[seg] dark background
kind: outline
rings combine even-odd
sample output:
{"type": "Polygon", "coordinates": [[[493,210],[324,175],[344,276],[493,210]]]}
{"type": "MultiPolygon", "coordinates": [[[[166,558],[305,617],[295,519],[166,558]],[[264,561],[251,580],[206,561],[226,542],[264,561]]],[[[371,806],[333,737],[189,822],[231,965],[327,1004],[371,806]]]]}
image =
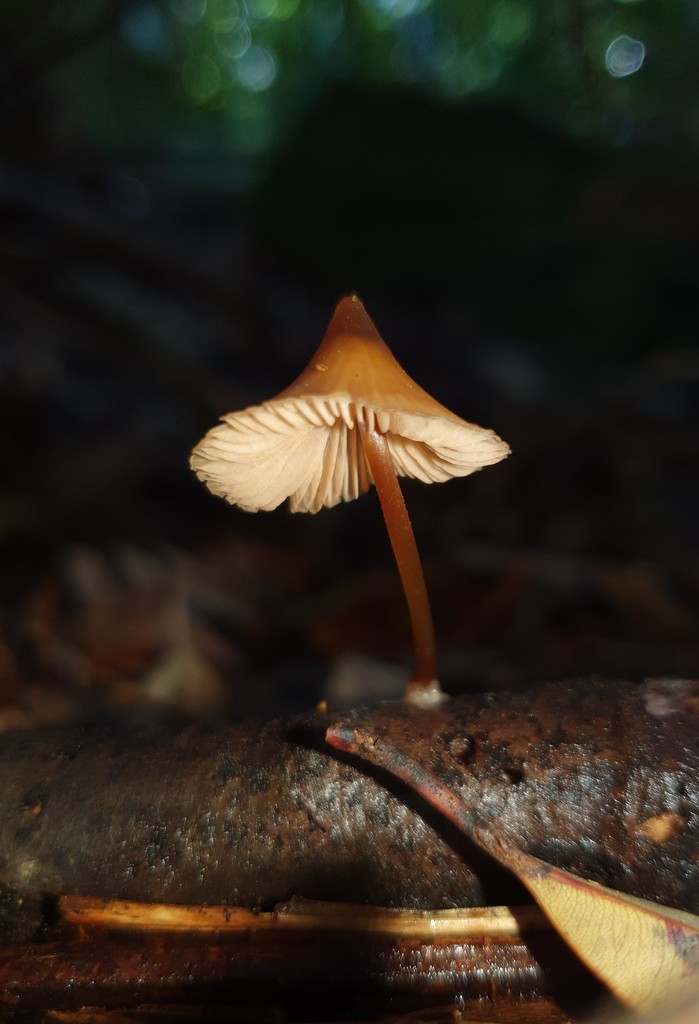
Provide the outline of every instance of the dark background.
{"type": "Polygon", "coordinates": [[[188,451],[220,414],[269,397],[289,383],[310,357],[340,296],[356,289],[404,368],[453,411],[497,430],[514,450],[508,462],[439,488],[406,483],[405,490],[432,593],[444,685],[454,692],[591,674],[622,678],[696,673],[699,663],[698,459],[699,19],[695,5],[669,0],[185,0],[39,0],[0,6],[0,725],[161,714],[270,715],[328,696],[332,702],[398,693],[411,657],[407,618],[374,494],[318,515],[245,514],[210,496],[187,468],[188,451]]]}

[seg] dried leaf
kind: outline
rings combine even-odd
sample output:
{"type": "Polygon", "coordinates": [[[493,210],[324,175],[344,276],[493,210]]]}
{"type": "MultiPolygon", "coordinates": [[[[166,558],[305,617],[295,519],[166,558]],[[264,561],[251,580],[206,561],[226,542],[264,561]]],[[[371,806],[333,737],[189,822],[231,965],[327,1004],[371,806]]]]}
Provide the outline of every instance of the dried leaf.
{"type": "Polygon", "coordinates": [[[675,998],[699,973],[699,917],[610,889],[557,868],[522,851],[491,830],[477,829],[472,835],[479,844],[520,879],[560,933],[589,968],[626,1004],[636,1009],[654,1006],[675,998]]]}
{"type": "Polygon", "coordinates": [[[580,958],[626,1004],[635,1008],[655,1006],[679,995],[699,973],[699,917],[635,898],[578,877],[527,854],[491,829],[473,828],[470,809],[457,794],[429,770],[399,749],[376,736],[350,727],[337,726],[327,730],[326,739],[333,746],[378,766],[410,786],[445,817],[521,880],[558,930],[580,958]]]}

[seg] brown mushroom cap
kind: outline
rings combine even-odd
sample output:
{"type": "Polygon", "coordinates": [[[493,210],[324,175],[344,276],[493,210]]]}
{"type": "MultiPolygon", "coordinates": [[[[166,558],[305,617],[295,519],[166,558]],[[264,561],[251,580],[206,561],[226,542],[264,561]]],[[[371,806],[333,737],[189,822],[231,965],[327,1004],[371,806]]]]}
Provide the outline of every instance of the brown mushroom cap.
{"type": "Polygon", "coordinates": [[[372,480],[356,425],[359,421],[385,435],[396,473],[430,483],[468,475],[509,455],[509,447],[494,432],[465,421],[434,400],[405,373],[386,346],[357,296],[352,295],[340,301],[322,341],[308,366],[292,385],[271,400],[222,417],[222,422],[207,433],[191,454],[191,467],[212,492],[247,511],[272,510],[289,497],[291,511],[314,512],[354,498],[368,490],[372,480]]]}

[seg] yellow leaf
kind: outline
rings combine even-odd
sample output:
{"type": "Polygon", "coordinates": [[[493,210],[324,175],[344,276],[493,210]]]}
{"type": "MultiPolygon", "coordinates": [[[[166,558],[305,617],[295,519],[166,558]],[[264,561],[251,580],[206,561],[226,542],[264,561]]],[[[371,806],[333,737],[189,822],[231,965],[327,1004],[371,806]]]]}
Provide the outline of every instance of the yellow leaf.
{"type": "Polygon", "coordinates": [[[621,893],[552,866],[526,853],[490,830],[477,829],[473,836],[488,853],[514,873],[527,888],[552,923],[586,965],[628,1006],[638,1009],[657,1005],[676,998],[699,976],[699,917],[621,893]]]}

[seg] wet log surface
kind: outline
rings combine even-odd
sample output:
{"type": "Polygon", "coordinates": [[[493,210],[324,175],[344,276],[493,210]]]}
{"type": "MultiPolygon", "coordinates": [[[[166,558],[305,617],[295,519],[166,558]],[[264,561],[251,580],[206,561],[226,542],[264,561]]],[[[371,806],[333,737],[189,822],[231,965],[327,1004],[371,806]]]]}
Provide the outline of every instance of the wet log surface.
{"type": "MultiPolygon", "coordinates": [[[[526,898],[512,879],[443,823],[411,793],[322,747],[325,727],[340,720],[374,730],[425,763],[473,808],[473,826],[497,823],[511,841],[547,861],[624,891],[699,913],[699,685],[682,681],[652,680],[639,685],[586,682],[547,685],[522,694],[481,695],[456,699],[433,711],[420,711],[399,703],[337,716],[321,711],[260,727],[196,728],[179,733],[19,732],[0,736],[0,877],[7,891],[36,899],[37,894],[80,893],[98,897],[194,904],[214,903],[266,909],[291,896],[401,907],[452,907],[524,902],[526,898]]],[[[7,921],[14,921],[12,897],[6,893],[7,921]]]]}
{"type": "Polygon", "coordinates": [[[569,949],[536,906],[421,912],[294,900],[264,915],[233,908],[201,908],[98,900],[72,896],[59,899],[56,919],[42,942],[8,947],[0,952],[0,1020],[19,1008],[23,1020],[43,1020],[43,1011],[78,1011],[86,1005],[139,1010],[146,1006],[190,1012],[193,1020],[207,1020],[223,1005],[234,1011],[276,1009],[276,1020],[354,1019],[355,1015],[377,1019],[407,1013],[409,1020],[453,1021],[463,1012],[470,1019],[492,1019],[519,1024],[567,1023],[572,1014],[604,1001],[609,1007],[609,997],[569,949]]]}
{"type": "MultiPolygon", "coordinates": [[[[187,936],[109,938],[66,944],[51,942],[0,951],[0,1007],[20,1007],[25,1011],[42,1007],[73,1008],[85,1005],[118,1006],[152,1003],[234,1005],[263,998],[293,1006],[295,1000],[304,1001],[308,1013],[310,994],[318,1006],[361,1003],[373,1009],[400,1001],[404,1007],[446,1003],[458,996],[470,1000],[499,998],[527,1002],[550,998],[545,972],[523,940],[504,943],[481,941],[414,941],[319,931],[302,937],[293,934],[239,938],[233,941],[203,941],[187,936]]],[[[578,970],[577,989],[585,972],[578,970]]]]}

